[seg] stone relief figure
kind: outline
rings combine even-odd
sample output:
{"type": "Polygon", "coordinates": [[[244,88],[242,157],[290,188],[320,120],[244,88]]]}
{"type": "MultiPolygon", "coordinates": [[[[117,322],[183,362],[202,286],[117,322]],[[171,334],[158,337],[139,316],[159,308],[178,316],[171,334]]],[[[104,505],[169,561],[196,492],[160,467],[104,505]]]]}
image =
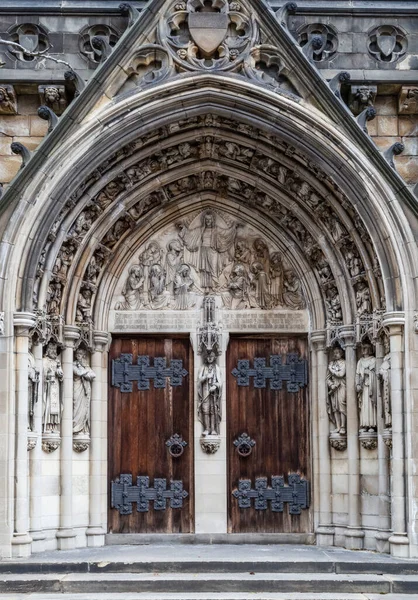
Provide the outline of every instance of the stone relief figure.
{"type": "Polygon", "coordinates": [[[35,432],[34,421],[34,412],[35,406],[38,401],[38,393],[40,377],[40,372],[36,367],[35,358],[30,348],[28,355],[28,431],[35,432]]]}
{"type": "Polygon", "coordinates": [[[346,417],[347,413],[346,396],[346,363],[343,351],[338,345],[333,349],[333,358],[329,364],[326,380],[328,389],[327,408],[329,418],[336,428],[332,433],[338,433],[342,435],[346,435],[346,417]]]}
{"type": "Polygon", "coordinates": [[[364,281],[360,281],[357,286],[356,297],[357,313],[359,317],[366,315],[371,314],[372,310],[371,298],[370,291],[367,285],[364,281]]]}
{"type": "Polygon", "coordinates": [[[116,310],[137,310],[144,306],[144,275],[143,268],[138,265],[134,265],[129,269],[129,273],[121,294],[124,296],[124,301],[117,303],[116,310]]]}
{"type": "Polygon", "coordinates": [[[64,376],[58,354],[58,348],[56,342],[50,341],[47,346],[45,351],[45,355],[43,359],[43,433],[51,433],[59,435],[60,431],[60,425],[62,409],[62,393],[61,386],[64,376]]]}
{"type": "Polygon", "coordinates": [[[75,352],[75,359],[73,369],[73,434],[86,435],[90,434],[90,410],[92,382],[96,376],[94,372],[87,364],[87,355],[85,350],[80,347],[75,352]]]}
{"type": "MultiPolygon", "coordinates": [[[[138,257],[138,263],[129,268],[121,293],[122,299],[115,303],[115,310],[161,310],[165,309],[188,310],[196,306],[209,291],[219,295],[226,309],[234,310],[287,308],[293,310],[302,310],[306,306],[300,280],[278,251],[270,249],[266,241],[253,232],[238,233],[238,229],[248,227],[228,220],[215,210],[207,210],[197,214],[187,223],[178,223],[143,246],[138,257]]],[[[92,271],[94,281],[98,278],[93,264],[92,271]]]]}
{"type": "Polygon", "coordinates": [[[358,399],[358,403],[360,414],[360,431],[375,431],[377,428],[377,402],[376,367],[376,359],[372,353],[372,346],[369,342],[362,345],[362,356],[357,363],[356,376],[356,387],[358,399]]]}
{"type": "Polygon", "coordinates": [[[216,435],[220,435],[220,424],[222,416],[222,407],[221,403],[222,391],[222,382],[220,369],[216,362],[216,354],[212,351],[207,351],[204,356],[204,364],[200,370],[198,377],[198,395],[199,399],[198,412],[198,417],[203,427],[203,436],[216,435]]]}
{"type": "Polygon", "coordinates": [[[232,260],[237,232],[239,224],[235,223],[233,227],[225,228],[218,224],[215,213],[209,210],[202,213],[200,224],[196,227],[190,228],[183,224],[179,225],[180,230],[179,234],[187,251],[187,257],[185,251],[185,262],[193,266],[200,273],[200,286],[205,293],[209,292],[218,287],[218,283],[219,277],[227,264],[232,260]]]}
{"type": "Polygon", "coordinates": [[[342,321],[342,311],[341,306],[340,299],[337,288],[332,287],[327,290],[326,295],[326,305],[329,318],[335,321],[342,321]]]}
{"type": "Polygon", "coordinates": [[[391,364],[390,343],[389,338],[385,335],[384,344],[385,357],[384,357],[377,375],[379,380],[381,392],[382,404],[382,415],[384,419],[384,425],[386,429],[390,429],[392,425],[391,390],[391,364]]]}

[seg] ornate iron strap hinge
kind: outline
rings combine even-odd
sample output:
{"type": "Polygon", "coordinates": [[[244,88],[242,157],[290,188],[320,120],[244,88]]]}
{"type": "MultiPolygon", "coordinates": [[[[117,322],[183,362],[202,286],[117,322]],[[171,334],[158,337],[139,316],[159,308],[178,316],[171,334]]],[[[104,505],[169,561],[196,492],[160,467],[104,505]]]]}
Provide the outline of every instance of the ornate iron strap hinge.
{"type": "Polygon", "coordinates": [[[271,502],[271,508],[272,512],[284,512],[284,503],[289,503],[289,513],[293,515],[301,515],[301,509],[307,509],[309,506],[309,482],[303,479],[297,474],[289,474],[288,479],[289,486],[285,486],[284,477],[280,476],[273,476],[271,489],[267,485],[267,478],[259,478],[255,480],[255,490],[251,486],[251,480],[239,480],[238,488],[232,492],[233,496],[238,499],[239,508],[245,509],[251,508],[253,498],[255,501],[255,510],[267,510],[268,506],[268,502],[271,502]]]}
{"type": "Polygon", "coordinates": [[[184,490],[182,481],[171,481],[170,487],[167,491],[167,480],[156,478],[152,489],[149,485],[149,477],[145,476],[137,476],[137,486],[132,484],[132,474],[121,474],[111,485],[111,507],[116,509],[122,515],[127,515],[132,514],[132,504],[137,502],[137,512],[148,512],[150,503],[152,500],[154,510],[166,510],[167,506],[167,500],[170,500],[170,508],[174,509],[183,507],[183,499],[188,497],[188,492],[184,490]]]}
{"type": "Polygon", "coordinates": [[[119,358],[112,361],[112,386],[120,388],[121,392],[132,392],[132,382],[137,380],[139,391],[145,391],[150,389],[150,380],[153,380],[154,388],[165,388],[166,382],[166,378],[170,378],[170,385],[174,387],[182,386],[183,378],[188,375],[188,371],[183,368],[183,360],[172,359],[168,368],[165,358],[154,358],[154,365],[151,366],[149,356],[138,356],[137,360],[137,364],[133,364],[133,354],[121,354],[119,358]]]}
{"type": "Polygon", "coordinates": [[[288,353],[283,364],[281,355],[271,355],[269,359],[269,366],[267,366],[265,358],[254,358],[254,368],[250,368],[250,360],[238,360],[237,368],[232,371],[232,375],[237,378],[237,382],[238,386],[247,387],[250,385],[250,378],[254,376],[254,388],[266,388],[267,380],[269,380],[270,389],[279,391],[282,390],[283,382],[287,381],[287,391],[295,393],[308,384],[308,365],[307,360],[302,358],[296,353],[288,353]]]}

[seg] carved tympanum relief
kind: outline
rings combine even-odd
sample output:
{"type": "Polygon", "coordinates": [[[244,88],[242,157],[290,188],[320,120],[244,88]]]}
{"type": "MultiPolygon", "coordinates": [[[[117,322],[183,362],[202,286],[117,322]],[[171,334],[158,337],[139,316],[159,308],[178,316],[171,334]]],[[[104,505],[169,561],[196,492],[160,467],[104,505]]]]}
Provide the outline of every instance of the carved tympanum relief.
{"type": "Polygon", "coordinates": [[[300,280],[282,255],[249,226],[232,220],[223,213],[208,209],[170,227],[141,246],[136,262],[128,267],[120,294],[121,298],[115,305],[115,310],[164,309],[185,310],[200,306],[204,294],[215,294],[221,297],[224,308],[233,310],[240,309],[267,309],[283,308],[298,310],[306,308],[300,280]]]}

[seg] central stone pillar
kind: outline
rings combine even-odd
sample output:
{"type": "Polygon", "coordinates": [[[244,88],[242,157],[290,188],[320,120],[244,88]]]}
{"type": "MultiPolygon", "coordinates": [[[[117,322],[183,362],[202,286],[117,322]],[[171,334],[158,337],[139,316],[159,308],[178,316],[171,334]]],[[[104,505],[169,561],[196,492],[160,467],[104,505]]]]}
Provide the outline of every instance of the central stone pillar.
{"type": "Polygon", "coordinates": [[[355,331],[353,327],[349,326],[342,328],[340,336],[345,342],[346,368],[347,396],[347,443],[348,465],[348,499],[349,503],[348,512],[348,525],[345,532],[345,548],[353,550],[359,550],[363,549],[365,533],[361,528],[360,497],[360,470],[359,425],[358,403],[356,389],[355,385],[357,361],[355,339],[355,331]]]}
{"type": "Polygon", "coordinates": [[[60,503],[60,527],[56,535],[58,542],[58,549],[63,550],[75,549],[76,535],[73,529],[72,506],[73,499],[72,494],[72,466],[73,444],[73,377],[74,345],[79,338],[79,328],[72,326],[65,326],[64,330],[65,348],[62,354],[62,367],[64,375],[63,396],[63,404],[61,422],[61,457],[60,461],[61,465],[60,482],[61,486],[60,503]]]}

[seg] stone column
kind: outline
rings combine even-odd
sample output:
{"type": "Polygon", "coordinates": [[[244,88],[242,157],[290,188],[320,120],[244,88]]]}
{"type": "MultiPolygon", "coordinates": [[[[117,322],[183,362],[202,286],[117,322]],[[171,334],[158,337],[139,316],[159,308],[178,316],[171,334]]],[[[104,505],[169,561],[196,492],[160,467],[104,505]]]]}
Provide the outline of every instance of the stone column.
{"type": "Polygon", "coordinates": [[[15,371],[16,377],[15,400],[15,414],[16,418],[15,435],[16,443],[14,473],[15,485],[14,524],[14,531],[12,539],[12,556],[22,558],[30,556],[32,539],[29,533],[28,460],[27,444],[28,412],[28,368],[29,332],[35,321],[34,315],[30,313],[14,313],[15,339],[15,371]]]}
{"type": "MultiPolygon", "coordinates": [[[[378,475],[379,481],[379,530],[376,536],[376,549],[378,552],[385,553],[389,552],[389,542],[391,522],[390,513],[389,467],[389,449],[383,437],[384,423],[381,389],[379,382],[377,382],[378,388],[377,422],[378,426],[378,467],[379,471],[378,475]]],[[[377,342],[376,347],[376,373],[378,373],[384,356],[384,353],[381,342],[377,342]]]]}
{"type": "Polygon", "coordinates": [[[38,401],[35,405],[34,410],[34,426],[37,437],[36,447],[29,453],[30,469],[30,533],[34,542],[45,539],[46,535],[42,530],[42,489],[41,485],[42,467],[42,421],[43,399],[43,344],[39,342],[34,344],[33,349],[33,353],[36,367],[39,372],[38,397],[38,401]]]}
{"type": "Polygon", "coordinates": [[[345,532],[345,545],[346,549],[359,550],[363,549],[364,539],[364,532],[361,528],[360,479],[359,421],[358,404],[355,382],[357,362],[355,339],[355,329],[351,326],[342,327],[341,336],[345,342],[346,372],[347,396],[347,444],[348,466],[348,498],[349,504],[348,525],[345,532]]]}
{"type": "Polygon", "coordinates": [[[405,475],[405,434],[404,421],[405,417],[403,385],[404,345],[403,333],[404,325],[404,313],[385,313],[383,324],[388,330],[390,338],[391,366],[391,389],[392,411],[392,488],[391,492],[392,514],[392,535],[389,539],[391,556],[407,558],[409,554],[409,541],[406,529],[406,503],[405,490],[406,486],[405,475]]]}
{"type": "Polygon", "coordinates": [[[61,423],[61,438],[60,477],[61,492],[60,497],[60,526],[56,535],[58,542],[58,549],[62,550],[75,549],[76,535],[73,529],[72,508],[72,461],[73,449],[72,445],[73,439],[73,374],[74,344],[79,338],[79,328],[72,326],[65,326],[64,330],[65,348],[62,353],[62,366],[64,377],[61,423]]]}
{"type": "Polygon", "coordinates": [[[96,376],[92,383],[92,391],[90,419],[90,466],[89,489],[89,526],[86,533],[87,537],[87,546],[92,547],[104,546],[105,540],[105,531],[102,521],[101,503],[102,493],[102,466],[104,458],[102,455],[102,412],[107,408],[105,398],[102,397],[103,385],[106,384],[106,371],[103,366],[104,353],[107,347],[109,340],[109,333],[96,331],[93,336],[94,344],[94,350],[91,357],[91,368],[95,372],[96,376]]]}
{"type": "Polygon", "coordinates": [[[332,525],[332,497],[331,466],[329,435],[329,421],[326,404],[327,396],[326,378],[328,362],[328,354],[325,345],[326,335],[324,331],[316,331],[311,334],[311,341],[313,346],[312,357],[312,371],[313,375],[312,388],[312,404],[317,406],[318,422],[318,456],[313,465],[318,469],[319,499],[319,521],[316,530],[316,537],[317,545],[322,546],[333,545],[335,531],[332,525]]]}

